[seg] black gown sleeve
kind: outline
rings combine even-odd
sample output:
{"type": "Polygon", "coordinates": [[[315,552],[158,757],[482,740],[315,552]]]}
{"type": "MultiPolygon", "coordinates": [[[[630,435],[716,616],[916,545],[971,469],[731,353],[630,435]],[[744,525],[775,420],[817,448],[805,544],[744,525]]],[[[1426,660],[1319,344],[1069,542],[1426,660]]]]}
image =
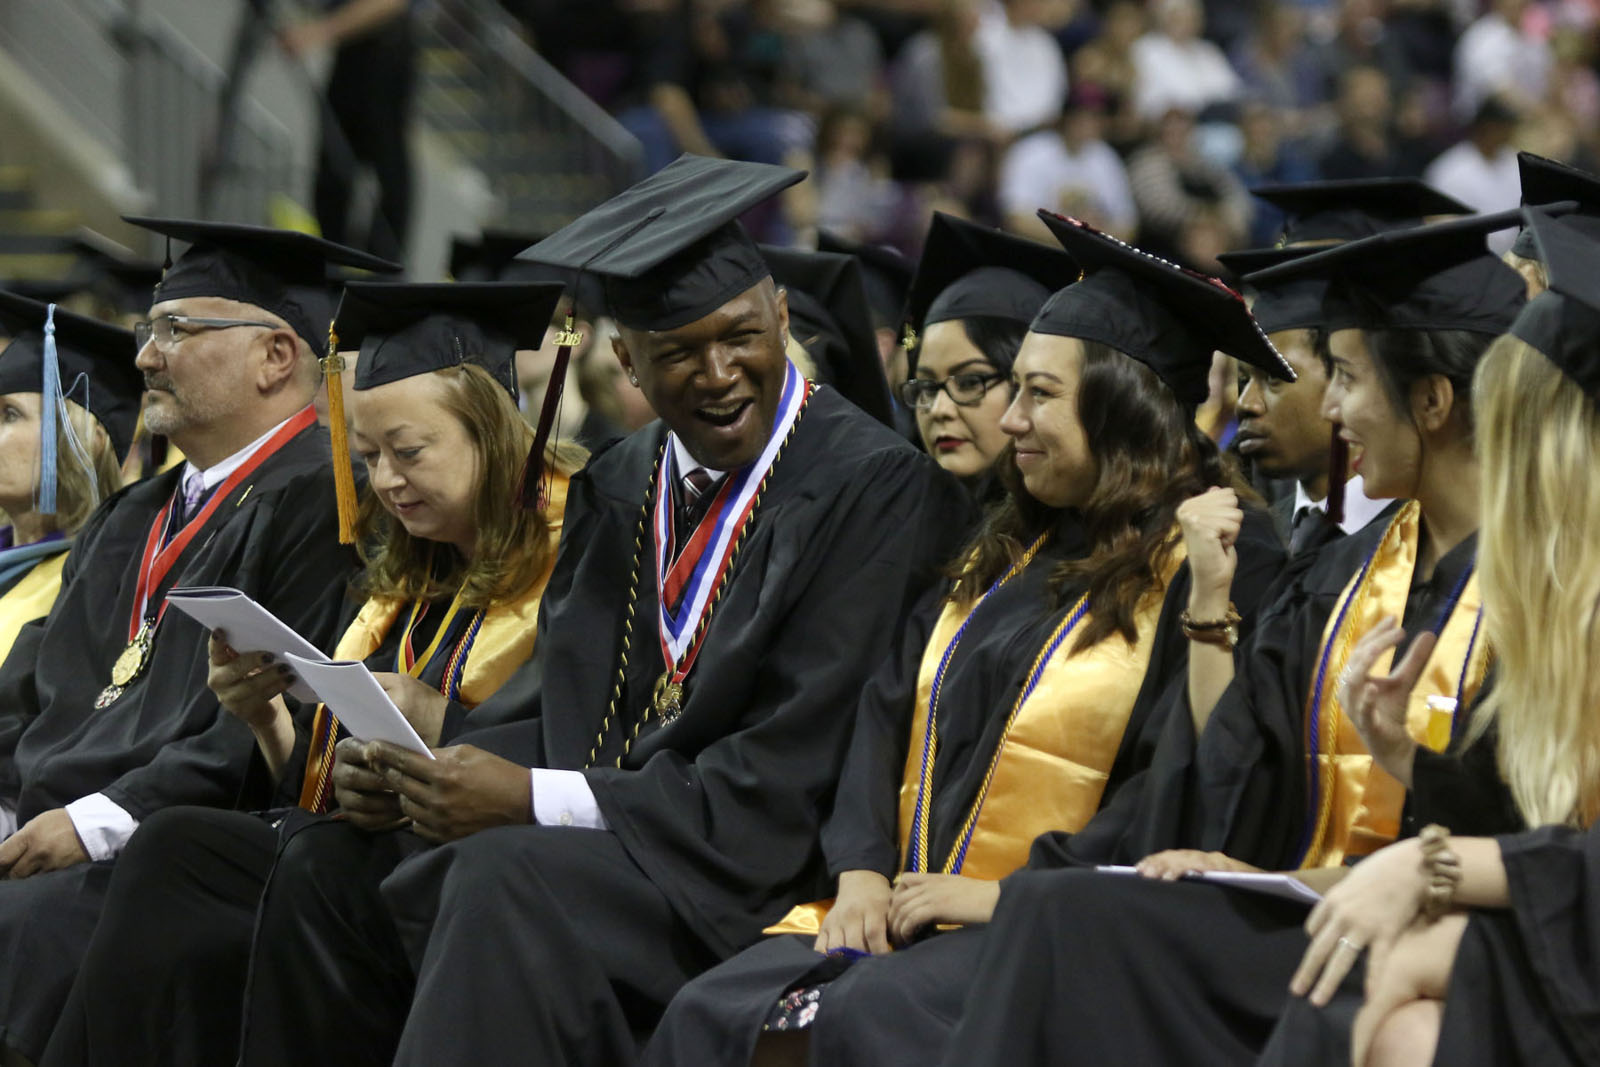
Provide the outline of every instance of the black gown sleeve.
{"type": "Polygon", "coordinates": [[[844,870],[874,870],[892,879],[898,869],[898,798],[915,704],[917,680],[929,637],[939,617],[948,587],[942,584],[928,591],[911,615],[897,653],[887,658],[866,686],[856,710],[854,730],[830,814],[822,829],[822,842],[830,877],[836,880],[844,870]]]}
{"type": "Polygon", "coordinates": [[[1514,833],[1526,828],[1509,789],[1501,777],[1496,760],[1496,732],[1493,725],[1470,744],[1441,754],[1419,745],[1414,757],[1411,789],[1408,795],[1400,834],[1412,837],[1428,824],[1442,824],[1459,836],[1483,836],[1514,833]]]}

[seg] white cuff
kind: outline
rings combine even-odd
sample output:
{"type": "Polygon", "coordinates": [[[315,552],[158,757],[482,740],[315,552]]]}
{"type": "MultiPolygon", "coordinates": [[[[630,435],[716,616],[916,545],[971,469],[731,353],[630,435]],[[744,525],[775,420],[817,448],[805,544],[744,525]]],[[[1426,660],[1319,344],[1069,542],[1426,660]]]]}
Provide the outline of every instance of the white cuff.
{"type": "Polygon", "coordinates": [[[139,825],[129,813],[103,794],[95,793],[68,804],[65,809],[79,838],[91,860],[98,861],[110,858],[120,853],[139,825]]]}
{"type": "Polygon", "coordinates": [[[535,768],[530,771],[533,815],[535,822],[541,825],[575,827],[605,830],[609,827],[599,809],[585,776],[577,771],[535,768]]]}
{"type": "Polygon", "coordinates": [[[15,833],[18,828],[17,814],[14,806],[6,802],[0,802],[0,841],[8,838],[15,833]]]}

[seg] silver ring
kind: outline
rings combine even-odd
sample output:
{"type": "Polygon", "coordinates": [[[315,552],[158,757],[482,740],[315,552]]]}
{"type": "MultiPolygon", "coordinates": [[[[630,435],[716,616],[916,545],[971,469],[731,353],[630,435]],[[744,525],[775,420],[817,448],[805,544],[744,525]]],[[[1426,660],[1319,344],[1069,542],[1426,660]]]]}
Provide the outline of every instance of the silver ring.
{"type": "Polygon", "coordinates": [[[1337,947],[1350,950],[1358,954],[1363,951],[1363,947],[1347,937],[1341,936],[1338,940],[1337,947]]]}

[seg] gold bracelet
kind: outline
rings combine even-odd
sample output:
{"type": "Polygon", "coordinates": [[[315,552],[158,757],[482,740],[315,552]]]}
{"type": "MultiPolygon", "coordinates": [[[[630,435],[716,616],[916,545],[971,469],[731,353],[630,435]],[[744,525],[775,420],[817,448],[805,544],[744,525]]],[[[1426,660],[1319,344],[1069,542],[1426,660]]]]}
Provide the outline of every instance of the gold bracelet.
{"type": "Polygon", "coordinates": [[[1423,853],[1422,866],[1426,881],[1422,892],[1421,911],[1428,922],[1435,921],[1449,911],[1463,876],[1459,858],[1450,847],[1448,829],[1438,824],[1430,824],[1419,833],[1418,838],[1423,853]]]}
{"type": "Polygon", "coordinates": [[[1242,619],[1234,604],[1230,601],[1225,616],[1218,620],[1195,622],[1186,609],[1181,613],[1179,621],[1183,634],[1188,640],[1221,646],[1224,651],[1232,652],[1238,642],[1238,626],[1242,619]]]}

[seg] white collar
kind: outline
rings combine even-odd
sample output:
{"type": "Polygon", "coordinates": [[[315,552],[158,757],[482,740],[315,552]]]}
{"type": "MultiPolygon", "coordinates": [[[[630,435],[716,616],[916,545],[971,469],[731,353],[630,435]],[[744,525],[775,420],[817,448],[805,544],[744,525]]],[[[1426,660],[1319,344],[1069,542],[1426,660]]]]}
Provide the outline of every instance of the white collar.
{"type": "Polygon", "coordinates": [[[706,467],[693,457],[675,433],[671,437],[675,464],[678,476],[680,480],[695,470],[702,470],[714,481],[719,480],[726,472],[706,467]]]}
{"type": "MultiPolygon", "coordinates": [[[[1359,474],[1353,474],[1346,484],[1344,499],[1344,518],[1340,525],[1341,530],[1348,535],[1363,528],[1392,502],[1387,499],[1371,499],[1365,493],[1363,480],[1359,474]]],[[[1323,512],[1327,511],[1327,498],[1313,501],[1306,492],[1303,485],[1297,481],[1295,485],[1295,498],[1290,520],[1307,507],[1323,512]]]]}
{"type": "Polygon", "coordinates": [[[184,486],[191,486],[197,476],[204,491],[209,491],[221,483],[248,460],[280,429],[295,416],[291,416],[273,427],[242,449],[216,464],[202,471],[191,462],[185,462],[182,480],[184,486]]]}

